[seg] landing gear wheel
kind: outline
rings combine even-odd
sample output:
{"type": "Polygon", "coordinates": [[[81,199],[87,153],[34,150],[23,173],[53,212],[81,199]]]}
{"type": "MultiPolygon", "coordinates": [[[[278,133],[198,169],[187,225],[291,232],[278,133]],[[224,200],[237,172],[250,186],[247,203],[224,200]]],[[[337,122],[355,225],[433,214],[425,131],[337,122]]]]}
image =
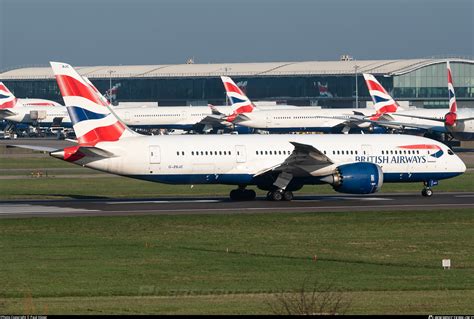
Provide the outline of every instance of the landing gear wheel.
{"type": "Polygon", "coordinates": [[[266,195],[266,199],[268,200],[272,200],[272,192],[270,191],[268,191],[266,195]]]}
{"type": "Polygon", "coordinates": [[[422,190],[422,196],[427,197],[431,197],[433,195],[433,191],[429,188],[426,188],[422,190]]]}
{"type": "Polygon", "coordinates": [[[275,201],[281,201],[283,199],[283,195],[282,192],[278,191],[274,191],[273,193],[272,191],[272,200],[275,201]]]}
{"type": "Polygon", "coordinates": [[[232,190],[229,195],[231,200],[236,200],[234,201],[240,200],[240,191],[238,190],[232,190]]]}
{"type": "Polygon", "coordinates": [[[289,201],[293,200],[294,197],[292,192],[290,191],[284,191],[283,194],[283,198],[285,201],[289,201]]]}
{"type": "Polygon", "coordinates": [[[246,190],[245,192],[246,196],[246,200],[255,200],[256,196],[256,192],[253,190],[246,190]]]}

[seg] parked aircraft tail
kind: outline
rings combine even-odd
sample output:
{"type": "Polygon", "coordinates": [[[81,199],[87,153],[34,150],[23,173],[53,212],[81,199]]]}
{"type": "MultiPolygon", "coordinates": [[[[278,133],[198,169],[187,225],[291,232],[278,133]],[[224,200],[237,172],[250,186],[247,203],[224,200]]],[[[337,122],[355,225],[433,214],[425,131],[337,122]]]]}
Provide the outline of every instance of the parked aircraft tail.
{"type": "Polygon", "coordinates": [[[396,102],[385,89],[377,80],[373,75],[364,73],[363,75],[370,94],[372,99],[374,103],[374,107],[376,111],[375,119],[386,113],[392,113],[396,112],[399,106],[396,102]]]}
{"type": "Polygon", "coordinates": [[[8,109],[13,108],[17,105],[17,100],[13,93],[2,83],[4,82],[0,82],[0,109],[8,109]]]}
{"type": "Polygon", "coordinates": [[[232,105],[233,113],[227,117],[227,121],[232,121],[240,114],[249,113],[255,110],[256,108],[255,106],[245,94],[234,82],[230,77],[220,76],[226,90],[226,93],[232,105]]]}
{"type": "Polygon", "coordinates": [[[449,61],[447,61],[447,69],[448,83],[449,105],[449,111],[445,116],[445,125],[450,126],[454,126],[456,122],[457,118],[457,106],[454,88],[453,80],[449,61]]]}

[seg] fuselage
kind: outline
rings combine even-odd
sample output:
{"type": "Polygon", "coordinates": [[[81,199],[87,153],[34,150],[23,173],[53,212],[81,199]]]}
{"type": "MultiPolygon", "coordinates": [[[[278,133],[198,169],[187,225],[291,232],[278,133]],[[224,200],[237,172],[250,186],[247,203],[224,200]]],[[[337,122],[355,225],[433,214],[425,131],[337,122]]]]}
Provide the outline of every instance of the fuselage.
{"type": "MultiPolygon", "coordinates": [[[[146,128],[190,129],[198,122],[208,116],[212,115],[212,110],[208,107],[126,107],[113,109],[120,119],[126,124],[133,127],[146,128]]],[[[62,126],[71,127],[71,122],[66,107],[62,106],[50,106],[46,107],[30,106],[23,106],[10,109],[14,114],[4,116],[5,120],[13,121],[13,122],[30,124],[35,123],[46,126],[50,126],[54,123],[60,122],[62,126]]],[[[230,107],[224,106],[219,109],[223,111],[231,111],[230,107]]]]}
{"type": "Polygon", "coordinates": [[[454,126],[445,126],[444,121],[446,114],[450,111],[447,109],[426,109],[404,110],[394,113],[390,113],[390,116],[396,121],[414,125],[431,126],[430,130],[436,132],[448,132],[455,138],[459,140],[470,140],[474,139],[474,111],[469,108],[459,108],[456,113],[457,119],[454,126]],[[408,116],[413,116],[430,118],[433,120],[427,119],[422,119],[414,117],[406,117],[408,116]]]}
{"type": "MultiPolygon", "coordinates": [[[[276,132],[308,131],[329,132],[333,131],[333,127],[344,125],[354,115],[354,111],[364,114],[365,116],[369,116],[375,113],[375,109],[323,109],[311,107],[301,107],[296,109],[260,110],[256,110],[250,113],[245,113],[245,118],[238,121],[239,125],[276,132]]],[[[357,126],[364,128],[370,126],[366,123],[361,123],[357,126]]]]}
{"type": "Polygon", "coordinates": [[[280,164],[289,157],[294,148],[290,141],[313,146],[330,158],[333,164],[326,166],[302,166],[304,173],[294,177],[295,184],[320,184],[322,178],[332,173],[337,166],[345,163],[368,162],[379,165],[383,172],[384,182],[412,182],[444,179],[459,175],[465,171],[465,166],[461,159],[443,144],[423,137],[396,135],[259,135],[216,135],[180,136],[142,136],[126,138],[116,142],[101,142],[95,146],[115,154],[113,157],[90,161],[87,157],[74,161],[74,163],[99,170],[140,179],[173,184],[222,184],[263,186],[274,181],[265,180],[259,173],[280,164]]]}

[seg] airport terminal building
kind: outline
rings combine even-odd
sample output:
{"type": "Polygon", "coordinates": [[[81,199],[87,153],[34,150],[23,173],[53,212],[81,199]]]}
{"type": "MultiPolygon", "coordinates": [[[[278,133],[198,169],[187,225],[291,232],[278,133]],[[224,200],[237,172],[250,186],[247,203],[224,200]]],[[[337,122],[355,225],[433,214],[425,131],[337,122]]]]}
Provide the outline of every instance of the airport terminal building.
{"type": "MultiPolygon", "coordinates": [[[[90,66],[76,67],[80,74],[89,78],[101,92],[106,92],[112,85],[117,87],[116,98],[117,102],[157,102],[161,106],[226,104],[225,91],[219,76],[230,76],[247,94],[253,101],[271,101],[299,105],[318,105],[324,107],[355,107],[357,99],[359,107],[365,107],[370,99],[362,73],[373,73],[397,101],[406,101],[418,107],[434,108],[447,107],[448,103],[446,59],[363,60],[354,60],[347,59],[335,61],[276,62],[252,63],[227,63],[151,65],[90,66]]],[[[43,98],[63,102],[50,67],[30,67],[9,70],[0,73],[0,79],[20,98],[43,98]]],[[[474,59],[450,58],[457,98],[459,107],[474,107],[474,59]]]]}

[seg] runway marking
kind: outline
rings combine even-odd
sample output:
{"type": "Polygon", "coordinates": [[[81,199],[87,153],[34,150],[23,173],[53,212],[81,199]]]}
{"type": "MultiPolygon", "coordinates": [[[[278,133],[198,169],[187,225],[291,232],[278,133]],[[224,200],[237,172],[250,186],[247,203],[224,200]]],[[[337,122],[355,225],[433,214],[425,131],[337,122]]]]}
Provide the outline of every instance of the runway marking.
{"type": "Polygon", "coordinates": [[[474,197],[474,194],[470,195],[455,195],[455,197],[464,198],[474,197]]]}
{"type": "Polygon", "coordinates": [[[104,202],[109,205],[113,205],[120,204],[118,205],[129,204],[147,204],[152,203],[156,204],[169,203],[210,203],[223,202],[224,200],[217,199],[209,200],[204,199],[202,200],[165,200],[145,201],[133,201],[113,202],[104,202]]]}
{"type": "Polygon", "coordinates": [[[41,214],[46,213],[63,213],[92,212],[96,212],[99,210],[85,209],[80,209],[67,207],[47,206],[42,205],[22,204],[0,204],[0,215],[25,214],[33,214],[37,213],[41,214]]]}

